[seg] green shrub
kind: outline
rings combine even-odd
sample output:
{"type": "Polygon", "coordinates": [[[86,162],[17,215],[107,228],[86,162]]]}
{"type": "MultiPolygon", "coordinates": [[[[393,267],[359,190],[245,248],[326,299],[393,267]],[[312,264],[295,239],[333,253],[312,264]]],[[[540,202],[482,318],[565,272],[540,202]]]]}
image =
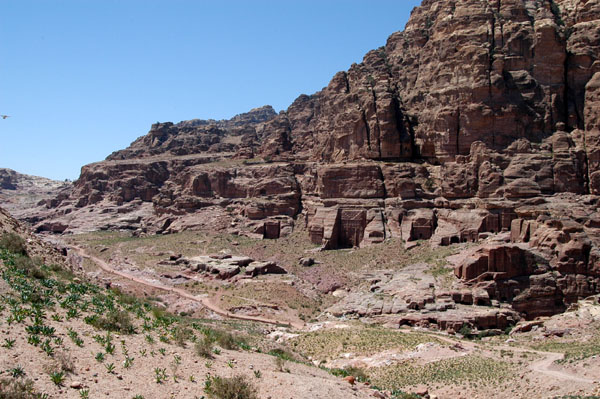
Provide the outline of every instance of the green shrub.
{"type": "Polygon", "coordinates": [[[472,329],[469,325],[465,324],[459,329],[458,333],[464,336],[465,337],[470,338],[472,335],[472,329]]]}
{"type": "Polygon", "coordinates": [[[22,255],[27,256],[27,248],[25,239],[18,235],[14,233],[4,233],[0,238],[0,248],[6,249],[8,251],[13,253],[22,255]]]}
{"type": "Polygon", "coordinates": [[[205,329],[203,332],[206,336],[210,340],[217,343],[221,348],[226,349],[232,350],[234,349],[238,349],[239,345],[239,340],[230,333],[221,330],[205,329]]]}
{"type": "Polygon", "coordinates": [[[126,311],[114,309],[109,311],[107,315],[95,318],[96,319],[91,320],[91,324],[96,328],[109,331],[118,332],[129,334],[135,333],[135,328],[132,323],[129,313],[126,311]]]}
{"type": "Polygon", "coordinates": [[[24,256],[18,256],[14,258],[14,264],[16,268],[20,270],[28,276],[38,279],[42,279],[47,278],[47,273],[41,268],[43,265],[43,260],[38,257],[31,258],[24,256]]]}
{"type": "Polygon", "coordinates": [[[226,378],[217,376],[215,377],[209,377],[209,379],[205,385],[205,389],[210,399],[258,399],[257,390],[249,380],[247,380],[245,376],[237,376],[226,378]]]}

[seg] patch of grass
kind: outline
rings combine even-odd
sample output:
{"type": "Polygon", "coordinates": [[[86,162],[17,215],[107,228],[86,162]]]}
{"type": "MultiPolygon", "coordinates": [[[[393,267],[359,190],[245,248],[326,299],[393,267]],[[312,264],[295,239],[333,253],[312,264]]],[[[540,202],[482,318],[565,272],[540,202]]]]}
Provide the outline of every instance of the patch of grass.
{"type": "Polygon", "coordinates": [[[275,357],[274,359],[274,363],[277,371],[282,372],[284,372],[285,369],[286,359],[285,359],[281,357],[275,357]]]}
{"type": "Polygon", "coordinates": [[[31,258],[24,256],[16,256],[14,259],[14,264],[16,268],[20,270],[25,274],[30,277],[38,279],[43,279],[47,278],[47,274],[41,267],[43,263],[41,259],[37,257],[31,258]]]}
{"type": "Polygon", "coordinates": [[[343,377],[354,376],[357,381],[361,382],[365,382],[369,381],[368,376],[363,369],[356,367],[349,366],[342,369],[337,368],[328,370],[331,374],[339,377],[343,377]]]}
{"type": "Polygon", "coordinates": [[[193,334],[192,330],[187,327],[183,325],[177,325],[172,331],[172,337],[175,343],[176,344],[181,347],[185,347],[187,341],[192,338],[193,334]]]}
{"type": "Polygon", "coordinates": [[[318,359],[332,358],[337,357],[341,354],[350,352],[359,355],[368,355],[385,350],[393,349],[404,350],[414,349],[419,344],[430,342],[441,344],[439,340],[425,334],[412,333],[408,334],[379,327],[369,328],[357,327],[340,329],[330,329],[307,333],[293,339],[289,341],[296,352],[318,359]]]}
{"type": "Polygon", "coordinates": [[[399,390],[393,390],[391,393],[393,399],[419,399],[422,397],[421,396],[414,393],[410,393],[399,390]]]}
{"type": "Polygon", "coordinates": [[[205,336],[209,340],[214,343],[218,344],[221,348],[231,350],[239,349],[240,343],[244,341],[239,337],[235,336],[229,332],[222,330],[214,329],[205,327],[200,330],[205,336]]]}
{"type": "Polygon", "coordinates": [[[292,353],[283,349],[277,348],[269,351],[268,354],[288,361],[296,361],[296,360],[292,353]]]}
{"type": "Polygon", "coordinates": [[[458,384],[468,382],[480,385],[492,385],[501,380],[505,380],[509,378],[514,367],[511,363],[499,361],[479,356],[466,356],[455,358],[447,359],[422,365],[416,365],[410,361],[399,363],[392,366],[369,369],[369,375],[374,385],[388,389],[401,389],[408,386],[438,384],[458,384]]]}

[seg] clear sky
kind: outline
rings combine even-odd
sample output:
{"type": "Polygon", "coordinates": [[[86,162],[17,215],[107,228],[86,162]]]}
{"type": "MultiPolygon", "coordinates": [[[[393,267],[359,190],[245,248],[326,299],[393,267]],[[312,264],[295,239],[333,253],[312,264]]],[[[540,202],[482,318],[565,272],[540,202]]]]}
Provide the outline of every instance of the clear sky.
{"type": "Polygon", "coordinates": [[[347,70],[353,62],[360,62],[365,53],[384,44],[389,34],[403,29],[412,9],[421,2],[416,0],[219,0],[2,0],[0,15],[0,113],[12,116],[0,121],[0,165],[25,173],[59,179],[78,178],[81,165],[101,160],[147,132],[153,122],[195,119],[223,119],[269,103],[278,111],[286,109],[298,95],[314,93],[324,87],[338,70],[347,70]]]}

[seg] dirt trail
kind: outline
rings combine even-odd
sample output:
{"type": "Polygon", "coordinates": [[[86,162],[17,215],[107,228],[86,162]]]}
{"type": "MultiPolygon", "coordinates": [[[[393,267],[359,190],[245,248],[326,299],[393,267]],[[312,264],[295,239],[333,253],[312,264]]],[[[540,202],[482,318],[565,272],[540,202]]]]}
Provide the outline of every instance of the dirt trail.
{"type": "Polygon", "coordinates": [[[107,262],[102,259],[87,253],[84,249],[78,246],[70,245],[70,248],[75,251],[84,258],[90,259],[106,272],[114,274],[145,286],[174,293],[184,298],[198,302],[211,311],[223,317],[234,319],[251,321],[275,325],[286,325],[298,329],[302,329],[305,325],[295,322],[283,321],[261,317],[233,314],[225,310],[220,308],[209,299],[211,298],[193,295],[182,289],[155,282],[148,281],[144,279],[130,274],[126,272],[115,269],[107,262]]]}

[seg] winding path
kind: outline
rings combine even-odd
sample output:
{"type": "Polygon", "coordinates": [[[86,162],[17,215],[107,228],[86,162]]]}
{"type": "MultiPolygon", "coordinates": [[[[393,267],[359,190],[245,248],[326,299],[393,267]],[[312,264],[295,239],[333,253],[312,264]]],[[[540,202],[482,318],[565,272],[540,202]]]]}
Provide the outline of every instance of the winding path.
{"type": "Polygon", "coordinates": [[[90,260],[97,264],[101,269],[109,273],[117,275],[139,284],[149,287],[177,294],[181,297],[200,303],[206,308],[215,313],[223,317],[233,319],[250,321],[275,325],[282,325],[292,327],[296,329],[302,329],[305,325],[295,322],[284,321],[254,316],[240,315],[231,313],[219,307],[215,304],[207,297],[196,296],[182,289],[155,282],[148,281],[144,279],[114,268],[107,262],[102,259],[87,253],[83,248],[73,245],[69,245],[69,248],[73,250],[82,257],[90,260]]]}

